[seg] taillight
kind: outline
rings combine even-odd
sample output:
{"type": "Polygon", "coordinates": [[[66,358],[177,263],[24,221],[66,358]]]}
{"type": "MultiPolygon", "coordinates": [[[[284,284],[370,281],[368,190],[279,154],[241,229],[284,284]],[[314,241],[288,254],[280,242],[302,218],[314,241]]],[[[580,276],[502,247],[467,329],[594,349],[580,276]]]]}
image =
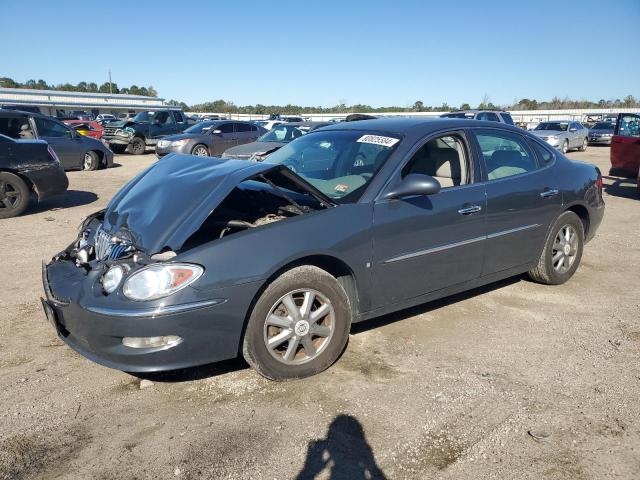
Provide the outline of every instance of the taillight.
{"type": "Polygon", "coordinates": [[[603,190],[603,181],[601,173],[598,170],[598,176],[596,180],[595,184],[598,190],[598,192],[601,198],[602,198],[603,190]]]}
{"type": "Polygon", "coordinates": [[[57,155],[50,145],[48,145],[47,148],[49,154],[55,163],[60,163],[60,161],[57,155]]]}

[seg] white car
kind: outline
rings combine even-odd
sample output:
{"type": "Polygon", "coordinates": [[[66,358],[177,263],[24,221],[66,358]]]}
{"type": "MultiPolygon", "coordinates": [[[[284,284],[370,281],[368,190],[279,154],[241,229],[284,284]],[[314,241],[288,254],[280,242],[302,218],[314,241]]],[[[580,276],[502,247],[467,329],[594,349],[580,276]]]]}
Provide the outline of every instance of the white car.
{"type": "Polygon", "coordinates": [[[266,120],[262,121],[257,121],[256,124],[260,126],[261,126],[267,130],[270,130],[277,125],[279,125],[287,122],[280,120],[266,120]]]}
{"type": "Polygon", "coordinates": [[[110,114],[100,114],[98,115],[97,115],[95,120],[98,122],[109,121],[113,121],[117,120],[115,116],[110,114]]]}

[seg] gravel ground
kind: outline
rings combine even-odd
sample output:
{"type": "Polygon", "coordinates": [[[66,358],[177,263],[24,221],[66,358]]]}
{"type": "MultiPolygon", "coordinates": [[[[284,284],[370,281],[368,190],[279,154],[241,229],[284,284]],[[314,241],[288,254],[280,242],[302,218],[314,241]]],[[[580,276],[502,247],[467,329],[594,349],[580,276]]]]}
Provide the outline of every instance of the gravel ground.
{"type": "MultiPolygon", "coordinates": [[[[516,278],[355,326],[346,353],[331,369],[313,378],[283,384],[266,381],[237,360],[143,380],[93,364],[62,344],[45,320],[40,305],[40,262],[69,244],[82,217],[105,206],[120,186],[155,159],[154,154],[139,157],[120,155],[115,160],[121,165],[107,171],[69,173],[71,192],[65,197],[50,200],[21,217],[0,222],[0,390],[0,478],[82,478],[112,479],[149,478],[283,479],[287,478],[500,479],[577,479],[640,478],[640,300],[637,294],[640,259],[640,206],[631,183],[606,178],[607,213],[597,236],[586,248],[580,267],[570,283],[552,288],[516,278]]],[[[591,148],[585,153],[570,153],[569,157],[590,161],[608,173],[609,148],[591,148]]]]}

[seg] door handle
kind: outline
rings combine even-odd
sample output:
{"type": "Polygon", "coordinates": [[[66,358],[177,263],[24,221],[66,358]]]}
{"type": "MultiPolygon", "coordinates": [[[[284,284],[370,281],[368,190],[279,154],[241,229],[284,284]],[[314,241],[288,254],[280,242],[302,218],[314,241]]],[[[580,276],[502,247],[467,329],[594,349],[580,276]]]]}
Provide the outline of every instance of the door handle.
{"type": "Polygon", "coordinates": [[[469,205],[469,206],[462,207],[464,208],[458,210],[458,213],[462,215],[467,215],[479,212],[483,209],[480,205],[469,205]]]}
{"type": "Polygon", "coordinates": [[[556,195],[558,195],[559,191],[558,189],[554,189],[546,188],[543,192],[539,193],[542,198],[547,198],[552,197],[556,195]]]}

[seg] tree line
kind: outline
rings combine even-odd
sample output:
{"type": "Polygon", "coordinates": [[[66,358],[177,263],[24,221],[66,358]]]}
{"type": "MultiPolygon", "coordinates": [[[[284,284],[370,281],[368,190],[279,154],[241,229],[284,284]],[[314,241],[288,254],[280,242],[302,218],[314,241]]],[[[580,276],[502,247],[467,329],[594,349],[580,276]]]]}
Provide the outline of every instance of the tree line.
{"type": "Polygon", "coordinates": [[[0,86],[7,88],[34,89],[46,90],[79,92],[125,94],[153,97],[157,97],[157,92],[152,86],[144,87],[140,87],[136,85],[132,85],[129,87],[118,87],[117,83],[113,83],[106,82],[100,85],[93,82],[86,82],[82,81],[75,85],[68,83],[53,85],[41,79],[37,80],[30,79],[23,83],[14,80],[8,77],[0,77],[0,86]]]}
{"type": "Polygon", "coordinates": [[[547,101],[540,101],[524,98],[505,105],[494,105],[486,95],[475,107],[468,103],[464,103],[458,106],[453,106],[446,103],[434,106],[430,106],[419,100],[408,106],[396,106],[374,107],[364,104],[347,105],[343,102],[329,107],[316,106],[280,105],[262,105],[262,104],[239,106],[230,101],[218,100],[189,106],[183,102],[172,100],[168,103],[181,107],[185,110],[196,112],[208,112],[246,114],[274,114],[278,113],[287,114],[336,113],[352,113],[421,112],[480,109],[487,110],[537,110],[560,109],[613,108],[640,108],[640,101],[632,95],[628,95],[622,99],[608,100],[602,99],[598,101],[563,99],[555,97],[547,101]]]}

